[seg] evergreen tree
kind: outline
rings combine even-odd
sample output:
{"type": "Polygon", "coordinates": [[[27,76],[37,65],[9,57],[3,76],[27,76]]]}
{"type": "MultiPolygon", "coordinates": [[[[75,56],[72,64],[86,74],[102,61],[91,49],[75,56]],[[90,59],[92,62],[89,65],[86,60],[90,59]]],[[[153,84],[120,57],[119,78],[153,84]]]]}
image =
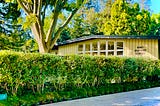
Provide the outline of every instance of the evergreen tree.
{"type": "Polygon", "coordinates": [[[29,39],[30,39],[29,33],[28,31],[24,31],[22,28],[22,26],[17,24],[18,20],[17,20],[18,18],[21,14],[19,10],[18,9],[18,4],[8,3],[6,3],[6,2],[2,0],[0,3],[0,6],[3,8],[0,8],[0,50],[4,49],[11,50],[22,51],[26,41],[29,39]]]}
{"type": "Polygon", "coordinates": [[[14,33],[14,31],[22,32],[21,31],[22,29],[20,25],[16,25],[17,19],[20,15],[21,14],[19,10],[17,10],[18,6],[18,4],[9,3],[5,3],[3,0],[0,2],[0,6],[3,8],[0,8],[0,22],[1,20],[0,27],[0,32],[2,33],[9,34],[14,33]]]}

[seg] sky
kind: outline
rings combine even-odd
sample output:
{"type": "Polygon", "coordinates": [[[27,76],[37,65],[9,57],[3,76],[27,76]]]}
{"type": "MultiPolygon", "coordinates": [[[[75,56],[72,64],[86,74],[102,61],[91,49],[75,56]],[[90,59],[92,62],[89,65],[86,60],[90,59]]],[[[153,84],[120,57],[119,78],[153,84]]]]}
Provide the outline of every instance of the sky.
{"type": "Polygon", "coordinates": [[[155,13],[160,13],[160,0],[151,0],[151,7],[150,7],[154,14],[155,13]]]}

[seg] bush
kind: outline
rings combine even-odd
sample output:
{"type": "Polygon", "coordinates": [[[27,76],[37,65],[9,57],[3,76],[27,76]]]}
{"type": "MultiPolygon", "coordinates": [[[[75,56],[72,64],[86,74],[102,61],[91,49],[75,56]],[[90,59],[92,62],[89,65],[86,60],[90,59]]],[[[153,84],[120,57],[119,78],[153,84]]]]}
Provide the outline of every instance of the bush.
{"type": "MultiPolygon", "coordinates": [[[[1,89],[0,92],[7,92],[9,96],[16,96],[20,97],[29,94],[35,95],[36,94],[43,94],[46,92],[62,92],[53,98],[56,101],[60,101],[64,99],[82,97],[97,95],[100,91],[102,94],[119,92],[125,90],[125,91],[137,89],[139,87],[135,87],[137,82],[146,82],[150,75],[153,80],[158,80],[157,78],[153,78],[153,76],[160,76],[160,60],[154,60],[138,58],[115,57],[83,56],[58,56],[50,54],[40,54],[36,53],[30,54],[6,51],[0,51],[0,85],[1,89]],[[124,84],[129,84],[129,86],[124,86],[124,84]],[[69,93],[64,93],[63,91],[71,92],[69,93]],[[131,85],[131,84],[135,83],[135,86],[131,85]],[[95,89],[100,88],[99,91],[95,89]]],[[[141,88],[145,88],[144,84],[141,88]]],[[[44,98],[49,98],[48,96],[44,98]]],[[[150,80],[148,81],[154,81],[150,80]]]]}

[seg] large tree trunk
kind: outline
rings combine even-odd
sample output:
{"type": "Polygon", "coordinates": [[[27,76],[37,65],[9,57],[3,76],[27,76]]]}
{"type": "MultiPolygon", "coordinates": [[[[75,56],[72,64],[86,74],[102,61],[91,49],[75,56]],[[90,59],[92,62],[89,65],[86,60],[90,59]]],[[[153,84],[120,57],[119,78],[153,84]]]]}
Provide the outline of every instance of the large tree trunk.
{"type": "Polygon", "coordinates": [[[50,48],[47,48],[46,44],[43,38],[45,36],[44,33],[41,32],[36,24],[34,24],[31,26],[31,30],[37,43],[38,43],[39,52],[42,53],[49,53],[49,51],[52,51],[48,49],[50,48]]]}
{"type": "Polygon", "coordinates": [[[30,2],[23,0],[16,0],[18,3],[22,8],[26,14],[27,16],[31,16],[31,18],[35,18],[34,21],[36,21],[31,23],[34,23],[30,26],[35,39],[38,44],[39,48],[39,52],[42,53],[50,53],[52,49],[56,43],[57,40],[60,36],[60,34],[62,31],[67,25],[71,20],[74,15],[85,1],[86,0],[77,0],[77,5],[71,10],[73,10],[66,20],[61,25],[58,29],[58,27],[57,23],[59,18],[59,14],[61,14],[63,9],[67,3],[69,1],[67,0],[56,0],[56,2],[50,5],[50,3],[49,1],[44,4],[43,5],[42,0],[31,0],[32,2],[31,4],[30,2]],[[54,7],[53,12],[52,20],[50,24],[50,26],[47,33],[45,35],[44,31],[44,27],[43,29],[44,23],[45,15],[47,8],[49,5],[54,7]],[[54,34],[54,39],[53,37],[54,34]]]}
{"type": "Polygon", "coordinates": [[[51,50],[47,49],[45,44],[44,44],[40,41],[38,41],[39,52],[42,53],[49,53],[50,51],[51,50]]]}

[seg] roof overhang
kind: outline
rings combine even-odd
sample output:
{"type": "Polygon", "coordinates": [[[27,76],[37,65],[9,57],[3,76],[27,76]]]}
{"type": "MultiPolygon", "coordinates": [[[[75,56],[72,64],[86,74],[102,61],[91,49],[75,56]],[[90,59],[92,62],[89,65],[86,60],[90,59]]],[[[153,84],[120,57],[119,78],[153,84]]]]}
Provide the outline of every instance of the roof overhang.
{"type": "Polygon", "coordinates": [[[89,40],[96,39],[160,39],[160,36],[112,36],[98,35],[93,35],[91,36],[86,36],[74,39],[63,41],[65,42],[61,42],[57,45],[60,46],[68,44],[76,43],[89,40]]]}

